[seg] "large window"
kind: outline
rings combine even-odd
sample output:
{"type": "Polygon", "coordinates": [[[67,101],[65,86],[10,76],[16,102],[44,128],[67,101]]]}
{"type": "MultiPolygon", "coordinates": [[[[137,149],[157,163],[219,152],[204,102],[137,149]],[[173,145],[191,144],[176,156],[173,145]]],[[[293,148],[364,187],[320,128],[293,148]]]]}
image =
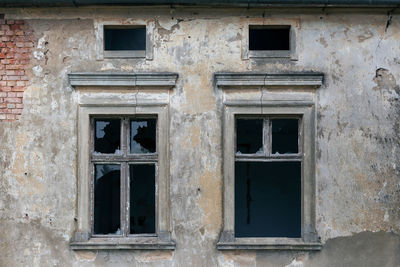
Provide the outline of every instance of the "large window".
{"type": "Polygon", "coordinates": [[[138,234],[155,234],[155,213],[156,209],[155,204],[156,188],[155,179],[158,162],[156,143],[156,128],[157,118],[146,116],[144,117],[114,117],[110,118],[98,117],[92,118],[93,136],[94,141],[91,153],[91,164],[93,169],[92,188],[92,196],[93,202],[92,219],[93,231],[94,236],[108,235],[123,236],[138,234]]]}
{"type": "Polygon", "coordinates": [[[175,245],[170,235],[170,212],[168,162],[168,150],[169,116],[168,111],[169,91],[175,84],[178,75],[171,73],[143,73],[139,74],[127,73],[77,73],[69,75],[71,84],[76,88],[79,94],[78,123],[78,191],[77,228],[70,248],[79,250],[86,249],[174,249],[175,245]],[[134,90],[124,90],[124,98],[118,90],[120,86],[134,90]],[[84,86],[90,86],[92,90],[86,91],[84,86]],[[147,91],[146,86],[153,89],[147,91]],[[99,87],[99,91],[92,89],[99,87]]]}
{"type": "Polygon", "coordinates": [[[217,247],[222,250],[245,249],[274,249],[317,250],[321,248],[315,226],[315,103],[314,91],[293,92],[292,90],[299,86],[310,89],[319,86],[322,82],[322,74],[266,74],[222,73],[215,75],[216,85],[222,89],[223,97],[223,131],[224,211],[224,225],[217,247]]]}
{"type": "Polygon", "coordinates": [[[302,139],[298,136],[302,130],[300,117],[254,117],[238,116],[235,121],[236,125],[235,183],[235,237],[290,237],[297,238],[301,237],[301,167],[302,163],[301,144],[302,139]]]}

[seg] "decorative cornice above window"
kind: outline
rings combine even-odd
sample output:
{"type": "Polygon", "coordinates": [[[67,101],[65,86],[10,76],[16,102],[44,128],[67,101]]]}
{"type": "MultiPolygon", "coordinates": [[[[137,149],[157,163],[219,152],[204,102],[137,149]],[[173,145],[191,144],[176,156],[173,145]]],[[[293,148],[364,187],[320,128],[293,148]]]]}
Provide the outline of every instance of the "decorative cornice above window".
{"type": "Polygon", "coordinates": [[[126,86],[133,87],[131,86],[154,87],[166,87],[171,88],[175,86],[178,74],[174,73],[163,72],[157,73],[119,73],[107,72],[109,73],[101,72],[89,72],[85,73],[72,73],[68,74],[69,79],[71,86],[75,87],[80,86],[126,86]]]}
{"type": "Polygon", "coordinates": [[[301,72],[297,73],[218,73],[214,74],[214,79],[217,86],[222,87],[264,86],[274,87],[278,86],[287,87],[311,87],[315,88],[319,87],[323,84],[323,80],[324,76],[323,73],[314,73],[301,72]]]}

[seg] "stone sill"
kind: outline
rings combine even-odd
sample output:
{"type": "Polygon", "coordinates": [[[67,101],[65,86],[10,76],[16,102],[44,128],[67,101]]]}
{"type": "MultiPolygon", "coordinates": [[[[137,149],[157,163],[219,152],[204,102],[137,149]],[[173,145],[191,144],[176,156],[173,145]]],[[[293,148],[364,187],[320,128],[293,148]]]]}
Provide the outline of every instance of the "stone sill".
{"type": "Polygon", "coordinates": [[[141,239],[133,238],[92,238],[87,241],[74,241],[70,243],[70,248],[73,250],[175,250],[175,242],[171,240],[167,241],[163,241],[157,238],[139,238],[141,239]]]}
{"type": "Polygon", "coordinates": [[[144,50],[127,50],[123,51],[104,51],[104,58],[141,58],[145,59],[146,57],[146,51],[144,50]]]}
{"type": "Polygon", "coordinates": [[[235,238],[234,241],[219,241],[217,244],[217,249],[220,250],[290,250],[309,251],[322,250],[322,244],[318,242],[305,242],[300,239],[294,238],[235,238]]]}

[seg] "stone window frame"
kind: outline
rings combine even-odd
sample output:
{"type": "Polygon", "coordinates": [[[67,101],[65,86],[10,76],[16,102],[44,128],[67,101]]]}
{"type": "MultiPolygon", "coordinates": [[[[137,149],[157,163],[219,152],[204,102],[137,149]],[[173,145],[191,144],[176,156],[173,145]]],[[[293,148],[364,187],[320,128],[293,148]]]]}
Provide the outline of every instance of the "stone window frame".
{"type": "Polygon", "coordinates": [[[70,244],[72,250],[175,250],[175,242],[171,239],[170,222],[169,171],[169,102],[159,97],[161,90],[169,96],[169,90],[175,86],[178,75],[174,73],[144,73],[140,74],[128,73],[70,73],[69,77],[70,83],[78,92],[79,96],[78,117],[78,154],[77,229],[70,244]],[[128,117],[141,116],[157,116],[157,135],[156,139],[158,152],[158,167],[156,177],[156,235],[131,235],[118,237],[92,236],[92,218],[91,207],[93,203],[93,197],[91,193],[93,174],[90,167],[91,163],[90,159],[91,119],[100,116],[124,116],[128,117]],[[103,92],[120,94],[122,89],[125,94],[132,95],[132,97],[111,97],[103,92]],[[150,98],[137,95],[140,90],[146,91],[150,98]]]}
{"type": "Polygon", "coordinates": [[[299,19],[269,19],[265,18],[261,20],[259,19],[248,20],[250,21],[246,22],[242,29],[242,60],[257,59],[271,59],[297,61],[298,59],[298,47],[297,36],[299,35],[300,25],[299,19]],[[271,26],[275,27],[284,26],[290,26],[290,38],[289,36],[290,47],[289,51],[269,50],[265,50],[255,51],[249,50],[249,30],[250,26],[271,26]]]}
{"type": "Polygon", "coordinates": [[[224,176],[223,209],[223,229],[217,244],[217,249],[222,250],[320,250],[322,246],[316,231],[315,182],[315,147],[316,115],[315,88],[322,86],[323,74],[319,73],[293,73],[289,74],[245,73],[218,73],[214,75],[215,85],[221,89],[223,96],[223,121],[222,125],[223,147],[223,172],[224,176]],[[235,167],[235,117],[240,115],[253,116],[300,116],[303,125],[302,130],[302,153],[303,158],[301,178],[302,187],[301,238],[250,237],[246,238],[235,238],[235,218],[234,214],[235,188],[235,167]],[[240,96],[230,100],[228,96],[229,91],[233,91],[240,96]],[[259,93],[252,97],[246,91],[259,90],[259,93]]]}
{"type": "Polygon", "coordinates": [[[153,60],[153,45],[155,24],[154,21],[134,21],[130,20],[122,21],[108,20],[104,21],[103,20],[99,21],[95,21],[94,27],[95,29],[96,43],[96,56],[97,60],[100,60],[116,58],[135,58],[140,59],[153,60]],[[132,50],[110,51],[104,51],[104,26],[119,26],[123,27],[125,26],[128,28],[134,26],[146,26],[146,50],[138,50],[136,51],[132,50]]]}

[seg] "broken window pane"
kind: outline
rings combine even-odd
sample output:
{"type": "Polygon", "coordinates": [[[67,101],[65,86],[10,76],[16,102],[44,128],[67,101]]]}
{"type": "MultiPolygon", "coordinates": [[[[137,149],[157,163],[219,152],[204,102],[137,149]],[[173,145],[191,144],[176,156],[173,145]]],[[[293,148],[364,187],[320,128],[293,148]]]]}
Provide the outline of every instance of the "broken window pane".
{"type": "Polygon", "coordinates": [[[255,25],[249,27],[249,50],[290,50],[290,26],[261,26],[255,25]]]}
{"type": "Polygon", "coordinates": [[[119,119],[95,119],[95,141],[94,148],[95,152],[102,153],[120,153],[120,140],[121,128],[119,119]]]}
{"type": "Polygon", "coordinates": [[[301,162],[235,162],[235,237],[301,237],[301,162]]]}
{"type": "Polygon", "coordinates": [[[298,119],[272,119],[272,154],[283,154],[298,153],[298,119]]]}
{"type": "Polygon", "coordinates": [[[133,28],[132,27],[114,26],[105,26],[104,31],[104,42],[105,50],[111,51],[116,50],[146,50],[146,30],[145,26],[141,26],[133,28]]]}
{"type": "Polygon", "coordinates": [[[263,119],[236,119],[236,126],[237,132],[236,136],[237,144],[237,152],[249,154],[248,153],[263,153],[263,119]]]}
{"type": "Polygon", "coordinates": [[[130,153],[152,153],[156,152],[156,119],[135,119],[130,121],[131,128],[130,147],[130,153]]]}
{"type": "Polygon", "coordinates": [[[120,165],[112,164],[96,164],[95,167],[94,196],[94,234],[120,234],[120,169],[120,165]]]}
{"type": "Polygon", "coordinates": [[[155,233],[155,164],[133,164],[129,166],[130,170],[130,234],[155,233]]]}

